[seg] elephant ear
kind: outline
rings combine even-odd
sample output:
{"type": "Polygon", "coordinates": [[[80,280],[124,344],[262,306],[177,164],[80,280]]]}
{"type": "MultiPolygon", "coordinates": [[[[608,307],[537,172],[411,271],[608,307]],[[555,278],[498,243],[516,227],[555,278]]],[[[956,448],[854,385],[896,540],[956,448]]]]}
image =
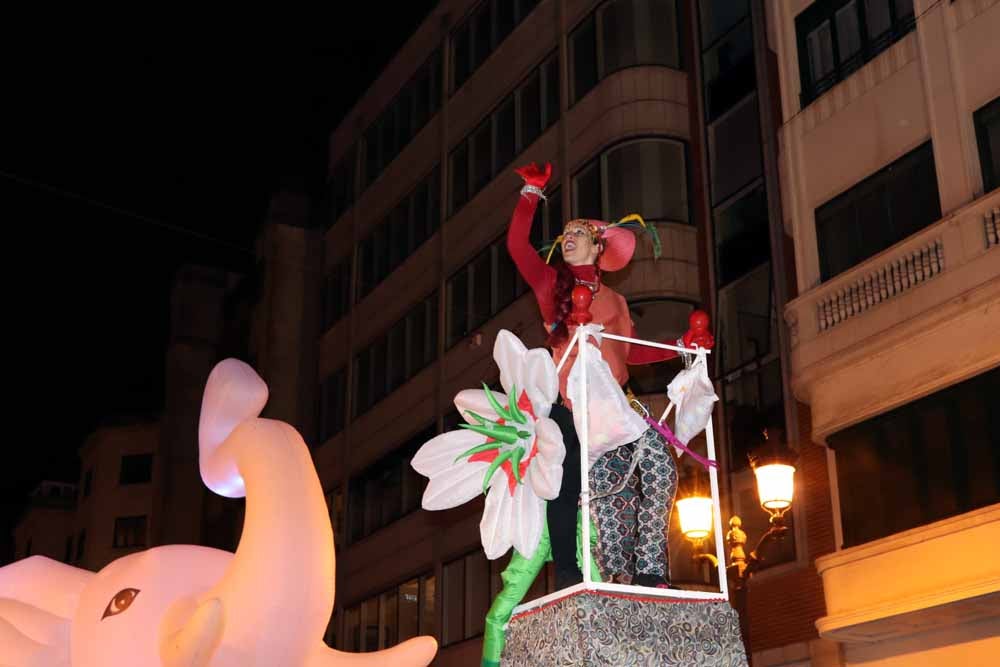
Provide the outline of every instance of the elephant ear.
{"type": "Polygon", "coordinates": [[[232,457],[215,457],[214,453],[240,423],[259,416],[268,398],[267,385],[249,365],[236,359],[226,359],[217,364],[208,378],[203,397],[199,427],[200,471],[205,485],[217,494],[231,498],[240,498],[246,495],[245,483],[232,457]]]}
{"type": "Polygon", "coordinates": [[[57,617],[69,619],[74,616],[82,593],[88,582],[95,576],[92,572],[71,566],[37,554],[0,568],[0,598],[20,601],[57,617]]]}
{"type": "Polygon", "coordinates": [[[45,665],[49,667],[69,666],[70,621],[76,610],[80,595],[93,573],[66,565],[42,556],[32,556],[0,569],[0,659],[5,666],[16,667],[35,665],[45,665]]]}

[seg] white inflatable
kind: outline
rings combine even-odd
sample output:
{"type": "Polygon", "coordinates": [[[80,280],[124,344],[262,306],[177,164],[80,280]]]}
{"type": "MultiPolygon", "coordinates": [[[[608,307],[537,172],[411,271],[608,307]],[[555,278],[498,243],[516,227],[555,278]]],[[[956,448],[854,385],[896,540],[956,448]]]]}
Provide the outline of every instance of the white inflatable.
{"type": "Polygon", "coordinates": [[[331,650],[321,642],[335,602],[335,561],[333,535],[322,490],[308,450],[300,435],[288,424],[257,417],[267,400],[267,386],[247,364],[231,359],[218,364],[209,377],[204,396],[199,434],[202,478],[209,488],[225,497],[247,497],[244,529],[236,554],[204,547],[181,545],[157,547],[116,560],[96,574],[37,556],[0,568],[0,664],[4,667],[333,667],[390,665],[422,667],[430,663],[437,650],[432,637],[417,637],[384,652],[349,654],[331,650]]]}
{"type": "Polygon", "coordinates": [[[550,354],[544,349],[528,350],[514,334],[502,329],[497,336],[494,348],[494,358],[500,370],[500,381],[505,393],[494,393],[488,390],[464,390],[455,397],[455,406],[467,422],[462,430],[444,433],[424,444],[410,463],[416,471],[430,479],[422,500],[423,509],[438,510],[456,507],[483,493],[487,494],[484,513],[480,526],[482,544],[489,560],[499,558],[513,546],[524,558],[531,558],[540,541],[545,521],[545,501],[556,497],[561,487],[565,449],[560,428],[548,416],[558,395],[558,377],[550,354]]]}

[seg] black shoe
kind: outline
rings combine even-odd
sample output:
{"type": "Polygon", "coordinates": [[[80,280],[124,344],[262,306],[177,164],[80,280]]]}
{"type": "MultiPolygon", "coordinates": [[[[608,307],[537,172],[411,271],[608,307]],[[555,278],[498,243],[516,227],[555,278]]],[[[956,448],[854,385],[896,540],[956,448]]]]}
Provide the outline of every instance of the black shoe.
{"type": "Polygon", "coordinates": [[[561,570],[557,569],[555,573],[555,589],[558,591],[572,586],[577,584],[582,583],[583,579],[582,575],[578,569],[570,570],[561,570]]]}
{"type": "Polygon", "coordinates": [[[633,585],[652,587],[663,587],[667,586],[667,582],[663,576],[659,575],[643,573],[638,573],[633,578],[633,585]]]}

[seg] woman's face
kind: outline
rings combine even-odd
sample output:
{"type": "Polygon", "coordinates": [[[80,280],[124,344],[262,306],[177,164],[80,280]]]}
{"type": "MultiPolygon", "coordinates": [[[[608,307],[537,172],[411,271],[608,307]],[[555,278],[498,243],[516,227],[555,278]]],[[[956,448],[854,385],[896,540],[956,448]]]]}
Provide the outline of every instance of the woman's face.
{"type": "Polygon", "coordinates": [[[584,224],[572,222],[567,224],[563,232],[562,249],[563,259],[567,264],[577,266],[595,264],[599,254],[599,246],[594,240],[590,227],[584,224]]]}

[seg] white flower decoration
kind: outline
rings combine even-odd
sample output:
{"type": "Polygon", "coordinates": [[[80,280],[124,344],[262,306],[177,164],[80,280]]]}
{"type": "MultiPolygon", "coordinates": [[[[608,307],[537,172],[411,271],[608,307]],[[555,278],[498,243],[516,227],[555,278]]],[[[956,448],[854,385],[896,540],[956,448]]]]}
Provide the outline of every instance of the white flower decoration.
{"type": "Polygon", "coordinates": [[[528,350],[513,333],[501,329],[494,345],[494,358],[500,369],[500,382],[506,394],[493,393],[484,385],[484,390],[464,390],[455,397],[455,405],[466,421],[461,430],[444,433],[427,442],[410,462],[415,470],[430,479],[422,500],[423,509],[438,510],[455,507],[475,498],[481,492],[488,494],[480,526],[482,543],[488,559],[497,559],[513,546],[523,557],[530,558],[538,547],[545,520],[545,501],[556,497],[560,489],[565,448],[559,426],[547,417],[558,394],[558,377],[550,354],[544,349],[528,350]]]}

